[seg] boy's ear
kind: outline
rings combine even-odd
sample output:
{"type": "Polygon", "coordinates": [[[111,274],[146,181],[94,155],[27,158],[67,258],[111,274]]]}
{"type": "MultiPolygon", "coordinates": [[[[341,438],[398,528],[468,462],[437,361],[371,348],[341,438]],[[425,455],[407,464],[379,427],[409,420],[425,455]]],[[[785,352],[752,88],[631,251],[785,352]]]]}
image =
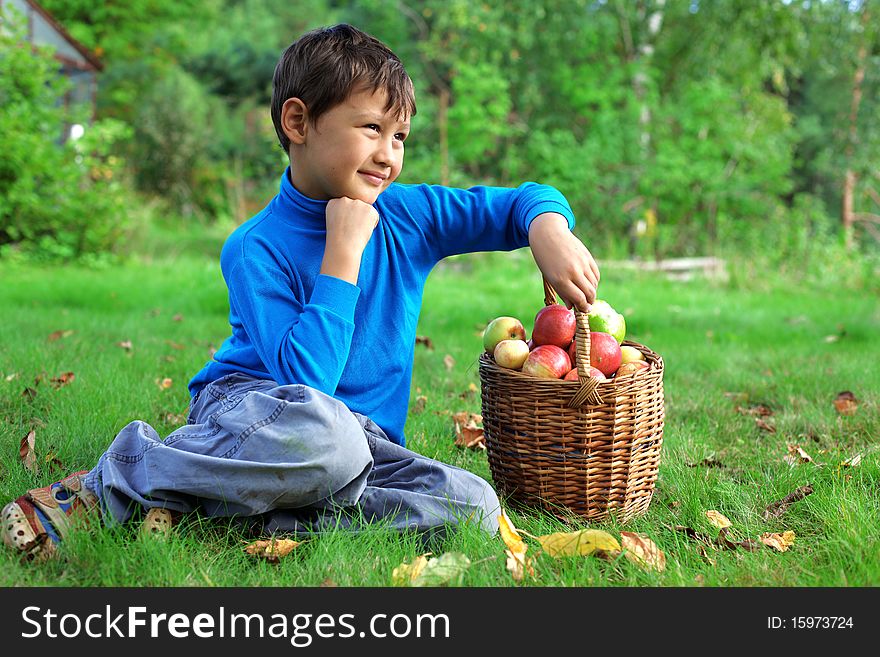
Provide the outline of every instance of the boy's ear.
{"type": "Polygon", "coordinates": [[[284,102],[281,112],[281,125],[282,129],[292,144],[300,145],[304,143],[308,126],[308,110],[304,102],[298,98],[289,98],[284,102]]]}

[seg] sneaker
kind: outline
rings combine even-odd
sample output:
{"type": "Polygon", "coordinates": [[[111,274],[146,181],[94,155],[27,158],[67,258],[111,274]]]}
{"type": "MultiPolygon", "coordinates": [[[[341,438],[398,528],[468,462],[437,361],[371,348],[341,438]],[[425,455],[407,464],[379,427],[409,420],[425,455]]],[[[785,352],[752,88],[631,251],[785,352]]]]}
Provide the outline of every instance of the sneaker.
{"type": "Polygon", "coordinates": [[[52,557],[55,553],[57,544],[68,535],[73,525],[73,521],[81,517],[88,520],[98,508],[98,498],[82,484],[87,471],[80,471],[46,487],[29,490],[26,494],[7,504],[2,510],[2,537],[4,544],[21,553],[25,559],[41,561],[52,557]]]}

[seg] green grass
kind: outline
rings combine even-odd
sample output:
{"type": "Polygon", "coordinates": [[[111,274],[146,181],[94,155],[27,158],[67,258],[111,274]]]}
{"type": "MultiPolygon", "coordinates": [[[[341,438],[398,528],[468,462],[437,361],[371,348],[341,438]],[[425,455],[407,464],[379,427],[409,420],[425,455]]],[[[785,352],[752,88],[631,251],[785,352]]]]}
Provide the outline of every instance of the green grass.
{"type": "MultiPolygon", "coordinates": [[[[528,538],[537,571],[525,586],[871,586],[880,585],[880,506],[877,437],[880,433],[878,353],[880,310],[874,297],[859,290],[826,291],[787,288],[769,278],[752,288],[697,281],[682,283],[605,268],[600,294],[628,317],[628,336],[664,356],[667,415],[660,472],[650,510],[624,527],[612,521],[597,526],[618,536],[621,529],[645,533],[665,552],[668,567],[662,572],[644,571],[625,559],[549,558],[528,538]],[[792,529],[797,539],[787,552],[708,549],[708,560],[676,524],[716,536],[704,513],[712,508],[728,516],[740,538],[792,529]],[[761,512],[770,503],[809,482],[815,491],[776,520],[762,521],[761,512]],[[760,403],[771,408],[775,434],[758,429],[753,418],[736,409],[760,403]],[[831,402],[842,390],[851,390],[860,401],[854,416],[839,415],[831,402]],[[818,464],[788,465],[786,443],[798,443],[818,464]],[[840,461],[862,453],[859,467],[839,468],[840,461]],[[713,458],[720,468],[701,464],[713,458]]],[[[71,471],[91,468],[114,435],[131,420],[146,420],[163,436],[176,427],[189,402],[186,383],[227,335],[225,289],[215,261],[178,246],[171,253],[101,270],[0,263],[0,311],[5,320],[0,355],[0,498],[4,502],[71,471]],[[41,471],[32,474],[19,462],[19,441],[33,428],[41,471]],[[76,374],[72,382],[56,389],[49,380],[67,371],[76,374]],[[54,331],[73,331],[57,340],[48,339],[54,331]],[[167,377],[174,383],[167,389],[157,383],[167,377]],[[130,340],[131,351],[117,345],[130,340]]],[[[62,558],[47,564],[22,563],[8,550],[0,551],[0,586],[248,586],[389,585],[393,568],[425,551],[417,540],[380,529],[356,536],[342,531],[312,538],[275,565],[245,555],[246,536],[231,523],[186,516],[167,543],[139,538],[136,525],[79,532],[64,544],[62,558]]],[[[540,277],[527,250],[508,254],[480,254],[452,259],[431,274],[418,333],[430,337],[434,348],[416,347],[412,402],[424,395],[424,409],[410,414],[406,430],[409,448],[490,478],[485,452],[455,448],[451,412],[480,412],[477,360],[481,348],[480,331],[489,320],[501,314],[520,316],[528,328],[543,299],[540,277]],[[455,360],[450,370],[443,361],[448,354],[455,360]]],[[[460,582],[466,586],[512,586],[501,541],[467,528],[432,549],[466,554],[473,563],[460,582]]],[[[534,535],[579,528],[543,514],[510,509],[515,525],[534,535]]],[[[214,247],[199,241],[198,253],[209,253],[214,247]]]]}

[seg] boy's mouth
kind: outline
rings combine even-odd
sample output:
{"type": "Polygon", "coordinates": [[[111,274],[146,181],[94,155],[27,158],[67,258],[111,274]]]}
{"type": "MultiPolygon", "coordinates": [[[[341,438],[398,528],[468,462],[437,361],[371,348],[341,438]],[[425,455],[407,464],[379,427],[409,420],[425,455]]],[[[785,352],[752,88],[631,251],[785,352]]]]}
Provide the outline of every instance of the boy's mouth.
{"type": "Polygon", "coordinates": [[[358,174],[363,178],[370,184],[376,186],[382,186],[387,178],[387,175],[379,173],[374,172],[362,171],[358,171],[358,174]]]}

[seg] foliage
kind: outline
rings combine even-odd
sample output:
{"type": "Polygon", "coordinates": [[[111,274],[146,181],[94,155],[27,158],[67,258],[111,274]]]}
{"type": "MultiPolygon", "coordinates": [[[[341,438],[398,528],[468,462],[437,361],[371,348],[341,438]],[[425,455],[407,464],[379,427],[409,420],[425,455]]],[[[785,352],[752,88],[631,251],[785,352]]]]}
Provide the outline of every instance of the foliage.
{"type": "Polygon", "coordinates": [[[124,186],[120,181],[123,162],[110,153],[111,144],[128,134],[128,127],[116,121],[106,120],[93,124],[81,139],[62,142],[65,122],[77,122],[76,107],[69,112],[59,104],[66,85],[57,75],[56,64],[50,52],[24,47],[19,29],[12,25],[9,33],[0,31],[0,141],[5,155],[0,161],[0,249],[7,254],[13,251],[31,252],[42,257],[69,259],[87,254],[112,250],[125,228],[127,221],[124,186]]]}

